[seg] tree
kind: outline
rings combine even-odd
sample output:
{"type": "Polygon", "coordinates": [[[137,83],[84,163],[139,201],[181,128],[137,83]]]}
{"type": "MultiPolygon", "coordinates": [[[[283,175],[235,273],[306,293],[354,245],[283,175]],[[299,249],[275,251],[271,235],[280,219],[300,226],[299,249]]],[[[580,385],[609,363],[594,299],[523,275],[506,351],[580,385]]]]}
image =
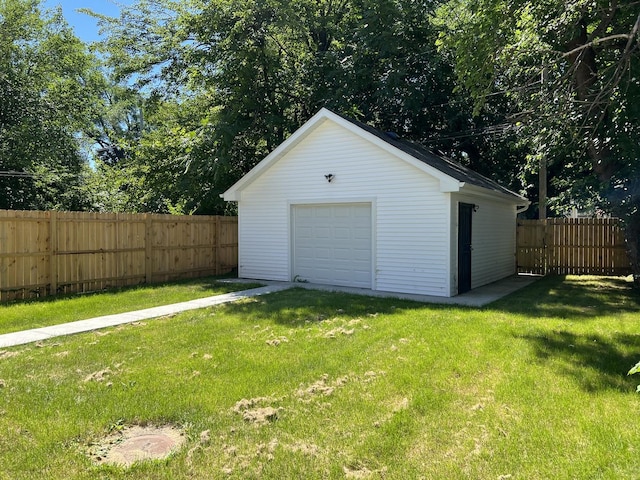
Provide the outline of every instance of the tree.
{"type": "MultiPolygon", "coordinates": [[[[566,208],[570,203],[591,205],[621,216],[627,223],[627,238],[636,273],[639,280],[638,247],[640,240],[640,189],[638,183],[640,164],[637,153],[640,149],[640,57],[639,40],[640,14],[637,2],[619,2],[615,0],[549,0],[545,2],[493,0],[450,0],[439,11],[435,22],[441,28],[440,47],[454,54],[459,85],[474,97],[477,114],[493,96],[504,96],[512,105],[511,122],[530,146],[529,170],[537,170],[540,161],[548,162],[555,174],[551,181],[557,197],[566,208]]],[[[561,213],[560,202],[556,200],[556,212],[561,213]]]]}
{"type": "Polygon", "coordinates": [[[35,208],[82,208],[84,202],[80,190],[85,160],[79,134],[87,126],[91,113],[96,104],[96,95],[101,75],[95,59],[64,22],[59,10],[46,15],[41,12],[39,0],[3,0],[0,4],[0,172],[0,208],[30,209],[35,208]]]}
{"type": "Polygon", "coordinates": [[[428,17],[436,5],[432,1],[384,0],[373,2],[361,0],[228,0],[175,2],[171,0],[140,0],[133,8],[125,9],[118,20],[97,15],[109,39],[102,46],[117,80],[135,83],[140,92],[156,98],[161,106],[155,119],[145,113],[146,130],[131,153],[141,171],[149,171],[147,186],[172,197],[169,202],[199,213],[221,212],[225,207],[218,196],[311,116],[324,106],[452,154],[461,146],[467,153],[457,159],[476,164],[491,176],[514,164],[509,156],[496,154],[485,163],[479,160],[483,153],[496,152],[495,143],[474,136],[450,136],[451,131],[484,128],[483,121],[470,121],[472,105],[465,96],[453,93],[454,72],[449,60],[435,49],[437,32],[428,17]],[[172,185],[181,185],[175,196],[172,192],[172,185]]]}

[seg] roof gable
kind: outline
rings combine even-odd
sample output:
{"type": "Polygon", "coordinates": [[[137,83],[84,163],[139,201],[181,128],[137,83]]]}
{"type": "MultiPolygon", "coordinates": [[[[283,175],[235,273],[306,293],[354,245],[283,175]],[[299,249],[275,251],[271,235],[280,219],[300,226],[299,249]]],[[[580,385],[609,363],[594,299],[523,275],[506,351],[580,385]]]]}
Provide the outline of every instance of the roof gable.
{"type": "Polygon", "coordinates": [[[440,184],[440,192],[456,192],[469,185],[489,191],[485,193],[509,199],[515,203],[529,203],[526,199],[505,188],[493,181],[451,160],[436,155],[420,145],[401,139],[394,135],[382,132],[370,126],[352,119],[338,115],[325,108],[323,108],[230,188],[220,196],[229,201],[239,201],[241,197],[241,192],[264,172],[326,121],[334,122],[399,158],[437,179],[440,184]]]}

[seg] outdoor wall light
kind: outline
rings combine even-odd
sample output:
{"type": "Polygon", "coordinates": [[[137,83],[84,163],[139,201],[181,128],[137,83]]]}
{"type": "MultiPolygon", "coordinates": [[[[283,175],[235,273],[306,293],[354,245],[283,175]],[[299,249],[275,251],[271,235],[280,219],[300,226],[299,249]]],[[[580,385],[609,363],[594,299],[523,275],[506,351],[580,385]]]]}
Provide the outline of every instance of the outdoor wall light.
{"type": "Polygon", "coordinates": [[[328,182],[331,183],[334,178],[335,178],[334,174],[329,173],[331,174],[326,174],[325,177],[328,182]]]}
{"type": "Polygon", "coordinates": [[[473,212],[477,212],[479,209],[479,205],[475,204],[473,206],[473,212]]]}

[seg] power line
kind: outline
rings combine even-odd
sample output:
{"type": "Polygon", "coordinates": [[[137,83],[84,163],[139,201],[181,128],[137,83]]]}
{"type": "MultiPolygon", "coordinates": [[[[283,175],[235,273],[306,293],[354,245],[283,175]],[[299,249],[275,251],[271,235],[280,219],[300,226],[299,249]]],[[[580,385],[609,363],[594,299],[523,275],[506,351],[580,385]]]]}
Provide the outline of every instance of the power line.
{"type": "Polygon", "coordinates": [[[18,171],[1,171],[0,169],[0,177],[5,177],[26,178],[31,178],[35,177],[35,175],[31,173],[18,171]]]}
{"type": "Polygon", "coordinates": [[[487,135],[501,135],[505,134],[510,130],[514,128],[514,124],[504,123],[506,124],[501,124],[478,128],[455,133],[441,135],[432,137],[425,139],[425,142],[434,142],[444,140],[458,139],[469,138],[487,135]]]}

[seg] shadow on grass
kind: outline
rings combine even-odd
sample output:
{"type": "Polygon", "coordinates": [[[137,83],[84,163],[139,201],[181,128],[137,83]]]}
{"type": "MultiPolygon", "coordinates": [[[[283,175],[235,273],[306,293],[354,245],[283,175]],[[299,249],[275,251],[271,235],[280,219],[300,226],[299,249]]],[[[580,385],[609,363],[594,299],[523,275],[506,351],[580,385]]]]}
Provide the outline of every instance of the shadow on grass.
{"type": "Polygon", "coordinates": [[[397,313],[409,308],[419,308],[442,309],[451,307],[439,305],[427,305],[415,302],[393,298],[380,298],[361,295],[295,288],[270,295],[255,297],[252,301],[231,304],[227,307],[240,316],[248,322],[257,322],[267,318],[279,324],[294,327],[303,327],[311,323],[343,316],[351,318],[360,317],[364,318],[384,314],[397,313]],[[260,308],[256,308],[255,302],[260,302],[260,308]]]}
{"type": "Polygon", "coordinates": [[[185,287],[192,286],[201,291],[216,289],[224,289],[230,292],[240,290],[255,288],[265,285],[258,281],[251,283],[246,283],[220,282],[220,280],[226,280],[234,277],[227,274],[225,275],[204,277],[200,278],[183,279],[163,282],[159,283],[141,283],[132,285],[117,287],[112,287],[108,286],[103,289],[85,292],[65,293],[33,298],[12,300],[0,303],[0,307],[18,305],[41,304],[51,303],[64,299],[71,299],[84,297],[99,296],[104,297],[106,303],[110,298],[122,293],[133,292],[139,290],[172,287],[185,287]]]}
{"type": "Polygon", "coordinates": [[[632,287],[632,283],[623,277],[578,277],[550,276],[539,280],[529,286],[490,305],[488,309],[531,316],[548,318],[553,317],[578,321],[606,315],[634,312],[640,312],[640,293],[632,287]]]}
{"type": "Polygon", "coordinates": [[[615,389],[626,392],[632,392],[639,381],[626,375],[630,368],[639,360],[640,342],[640,335],[616,334],[608,338],[597,335],[579,335],[566,331],[554,331],[538,335],[526,335],[517,337],[529,341],[534,347],[537,358],[542,362],[550,362],[563,374],[572,376],[585,391],[592,392],[607,389],[615,389]]]}
{"type": "MultiPolygon", "coordinates": [[[[534,320],[538,318],[558,318],[570,321],[581,321],[618,314],[640,312],[640,294],[626,278],[604,277],[577,277],[551,276],[542,279],[482,309],[512,314],[520,314],[534,320]]],[[[381,314],[396,313],[404,309],[453,310],[465,310],[474,311],[478,308],[455,305],[423,303],[395,298],[384,298],[300,288],[296,288],[253,299],[260,302],[262,308],[255,310],[255,303],[234,304],[233,308],[250,322],[266,317],[272,318],[278,323],[293,326],[302,326],[308,323],[338,316],[343,314],[353,317],[381,314]]]]}

